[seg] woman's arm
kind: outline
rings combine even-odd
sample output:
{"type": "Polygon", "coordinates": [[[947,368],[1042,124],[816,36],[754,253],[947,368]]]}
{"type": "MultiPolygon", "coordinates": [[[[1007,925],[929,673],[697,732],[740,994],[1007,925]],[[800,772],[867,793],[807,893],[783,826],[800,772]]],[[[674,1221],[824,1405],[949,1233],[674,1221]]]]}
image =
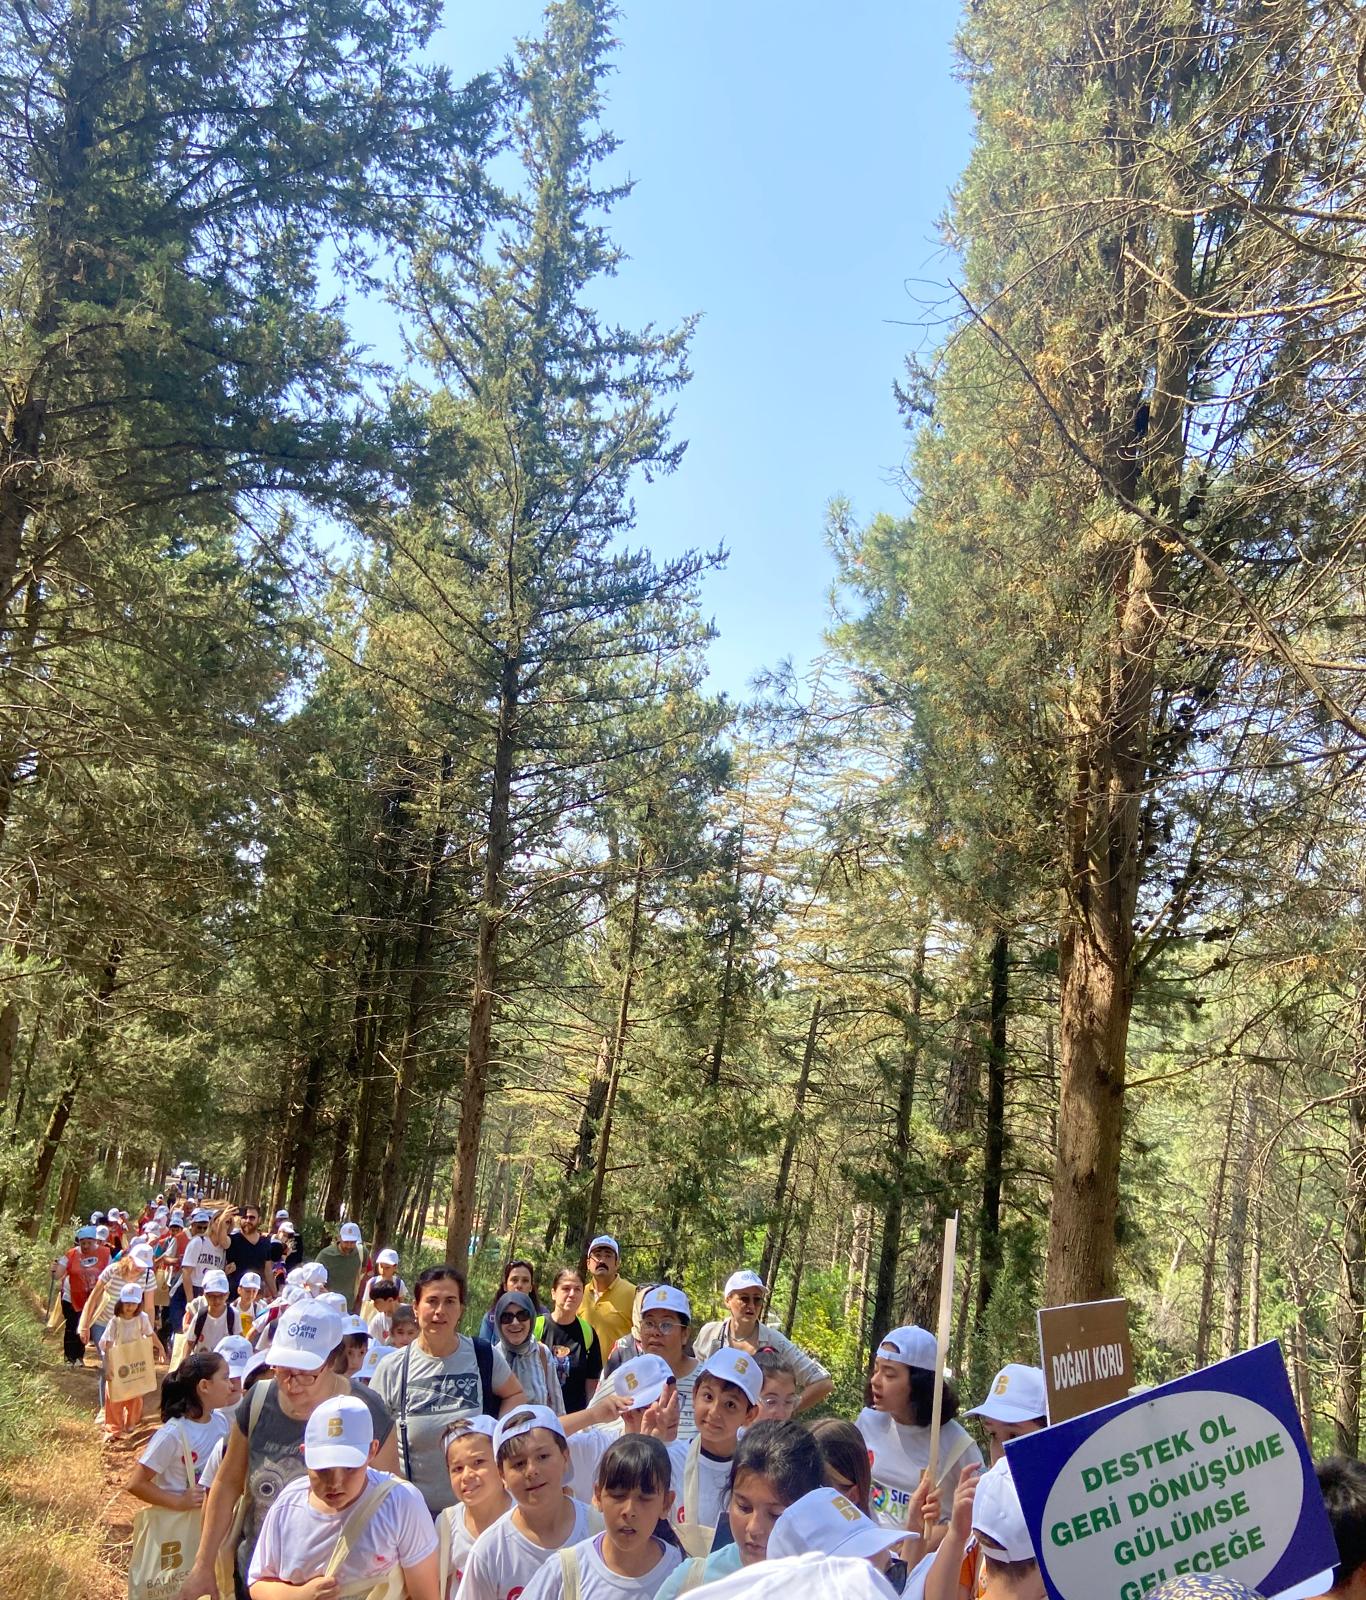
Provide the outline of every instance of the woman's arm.
{"type": "Polygon", "coordinates": [[[398,1449],[398,1428],[394,1425],[380,1447],[371,1465],[375,1470],[401,1476],[401,1466],[398,1449]]]}
{"type": "Polygon", "coordinates": [[[204,1507],[200,1538],[194,1564],[173,1600],[199,1600],[206,1595],[211,1600],[219,1600],[215,1571],[215,1562],[219,1550],[230,1529],[237,1502],[246,1484],[249,1450],[247,1439],[234,1419],[230,1429],[223,1460],[215,1477],[204,1507]]]}
{"type": "Polygon", "coordinates": [[[527,1403],[525,1393],[518,1379],[510,1374],[501,1384],[495,1383],[493,1386],[494,1394],[503,1402],[500,1408],[500,1415],[505,1415],[519,1405],[527,1403]]]}
{"type": "Polygon", "coordinates": [[[138,1462],[124,1486],[127,1493],[148,1504],[174,1510],[189,1510],[201,1505],[204,1499],[204,1491],[196,1486],[184,1491],[170,1491],[157,1486],[152,1469],[138,1462]]]}

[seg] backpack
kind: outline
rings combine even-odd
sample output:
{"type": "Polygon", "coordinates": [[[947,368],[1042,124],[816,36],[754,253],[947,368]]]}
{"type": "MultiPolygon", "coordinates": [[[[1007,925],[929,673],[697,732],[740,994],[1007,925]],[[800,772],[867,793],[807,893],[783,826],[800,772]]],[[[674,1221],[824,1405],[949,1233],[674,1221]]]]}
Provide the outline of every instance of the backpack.
{"type": "MultiPolygon", "coordinates": [[[[590,1351],[594,1337],[594,1332],[590,1324],[582,1314],[578,1314],[576,1318],[580,1331],[585,1352],[590,1351]]],[[[533,1327],[533,1336],[536,1340],[544,1342],[545,1338],[545,1332],[549,1319],[548,1313],[541,1313],[535,1320],[533,1327]]]]}
{"type": "MultiPolygon", "coordinates": [[[[192,1348],[198,1347],[202,1341],[204,1328],[208,1315],[208,1308],[206,1307],[198,1313],[192,1329],[192,1348]]],[[[235,1307],[230,1304],[225,1309],[228,1336],[236,1335],[240,1329],[240,1317],[235,1307]]]]}

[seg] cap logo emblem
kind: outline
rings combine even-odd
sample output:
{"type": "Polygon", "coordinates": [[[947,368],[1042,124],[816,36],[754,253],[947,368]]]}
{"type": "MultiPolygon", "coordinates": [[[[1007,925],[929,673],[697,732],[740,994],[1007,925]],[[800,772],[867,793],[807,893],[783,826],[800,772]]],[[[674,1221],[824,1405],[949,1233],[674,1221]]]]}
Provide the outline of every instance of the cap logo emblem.
{"type": "Polygon", "coordinates": [[[331,1439],[340,1438],[344,1435],[343,1418],[339,1415],[333,1415],[328,1419],[327,1432],[327,1437],[331,1439]]]}
{"type": "Polygon", "coordinates": [[[626,1373],[623,1379],[625,1386],[630,1392],[634,1392],[639,1386],[639,1379],[635,1373],[626,1373]]]}
{"type": "Polygon", "coordinates": [[[832,1499],[831,1504],[846,1521],[853,1522],[861,1520],[863,1515],[845,1496],[837,1496],[832,1499]]]}
{"type": "Polygon", "coordinates": [[[1002,1373],[998,1378],[994,1390],[997,1395],[1004,1395],[1007,1391],[1009,1381],[1006,1374],[1002,1373]]]}
{"type": "Polygon", "coordinates": [[[285,1330],[287,1336],[296,1340],[314,1341],[318,1335],[316,1327],[301,1321],[297,1321],[288,1325],[285,1330]]]}
{"type": "Polygon", "coordinates": [[[749,1363],[746,1357],[738,1357],[734,1363],[735,1371],[741,1375],[745,1374],[749,1368],[749,1363]]]}

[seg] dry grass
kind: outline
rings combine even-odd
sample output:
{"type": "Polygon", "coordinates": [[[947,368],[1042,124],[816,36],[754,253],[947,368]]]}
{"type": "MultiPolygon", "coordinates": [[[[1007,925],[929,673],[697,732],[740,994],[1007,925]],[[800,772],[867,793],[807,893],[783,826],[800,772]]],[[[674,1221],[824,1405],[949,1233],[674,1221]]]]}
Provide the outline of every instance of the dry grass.
{"type": "Polygon", "coordinates": [[[42,1346],[48,1365],[42,1373],[41,1401],[31,1407],[26,1421],[34,1444],[0,1460],[0,1597],[34,1596],[46,1600],[121,1600],[126,1594],[126,1571],[117,1564],[120,1552],[126,1562],[134,1504],[118,1488],[135,1456],[131,1450],[102,1453],[95,1413],[95,1372],[68,1371],[60,1366],[60,1346],[47,1339],[42,1346]]]}

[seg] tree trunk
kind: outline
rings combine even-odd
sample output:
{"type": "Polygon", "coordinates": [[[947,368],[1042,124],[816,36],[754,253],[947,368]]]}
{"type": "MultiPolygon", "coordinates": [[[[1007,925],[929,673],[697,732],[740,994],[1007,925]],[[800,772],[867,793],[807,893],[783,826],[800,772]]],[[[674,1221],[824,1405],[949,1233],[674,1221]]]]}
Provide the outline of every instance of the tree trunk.
{"type": "Polygon", "coordinates": [[[492,1075],[492,1042],[498,991],[499,941],[507,890],[504,873],[511,846],[511,797],[514,755],[517,747],[520,686],[516,661],[508,659],[502,668],[481,900],[478,912],[477,941],[459,1122],[451,1178],[453,1202],[446,1244],[446,1260],[463,1264],[467,1257],[484,1111],[492,1075]]]}
{"type": "Polygon", "coordinates": [[[1226,1248],[1225,1290],[1221,1351],[1225,1358],[1241,1350],[1249,1190],[1255,1137],[1256,1101],[1249,1085],[1245,1082],[1238,1094],[1240,1127],[1238,1152],[1231,1190],[1226,1248]]]}
{"type": "Polygon", "coordinates": [[[97,988],[82,1005],[85,1012],[81,1036],[74,1051],[66,1077],[54,1103],[36,1156],[28,1203],[28,1212],[22,1230],[30,1240],[36,1240],[45,1205],[50,1175],[83,1078],[94,1062],[102,1032],[101,1026],[108,1013],[122,956],[122,940],[114,940],[100,976],[97,988]]]}
{"type": "Polygon", "coordinates": [[[987,1308],[1001,1263],[1000,1218],[1004,1167],[1009,983],[1009,946],[1007,934],[1000,929],[993,940],[990,958],[990,1003],[987,1060],[987,1090],[980,1237],[981,1259],[977,1298],[977,1317],[980,1322],[987,1308]]]}
{"type": "Polygon", "coordinates": [[[351,1143],[351,1116],[349,1110],[343,1110],[337,1117],[333,1125],[332,1150],[321,1206],[322,1213],[326,1218],[340,1215],[340,1207],[347,1191],[347,1177],[351,1143]]]}
{"type": "Polygon", "coordinates": [[[904,1040],[897,1077],[897,1100],[886,1172],[885,1210],[876,1272],[869,1341],[875,1346],[892,1325],[900,1259],[902,1227],[911,1173],[911,1119],[921,1052],[921,1022],[929,922],[929,916],[918,913],[914,927],[914,947],[908,1008],[903,1016],[904,1040]]]}
{"type": "Polygon", "coordinates": [[[643,839],[637,846],[634,886],[625,965],[613,1035],[611,1073],[599,1137],[592,1184],[587,1211],[581,1232],[585,1240],[598,1232],[605,1183],[614,1113],[624,1067],[624,1049],[630,1017],[630,1004],[638,954],[645,855],[643,839]]]}
{"type": "Polygon", "coordinates": [[[1197,1369],[1207,1364],[1211,1334],[1215,1271],[1222,1219],[1227,1172],[1237,1105],[1237,1089],[1231,1093],[1225,1132],[1210,1210],[1209,1232],[1202,1270],[1202,1282],[1196,1334],[1195,1365],[1197,1369]]]}
{"type": "Polygon", "coordinates": [[[717,1015],[717,1022],[708,1074],[708,1086],[714,1090],[719,1088],[726,1047],[732,998],[736,943],[740,924],[740,909],[739,904],[743,870],[744,832],[742,824],[736,842],[732,913],[728,924],[717,1015]]]}
{"type": "Polygon", "coordinates": [[[1359,1451],[1363,1347],[1363,1307],[1366,1302],[1366,977],[1358,982],[1355,1005],[1354,1047],[1350,1068],[1350,1091],[1346,1104],[1348,1131],[1344,1184],[1344,1213],[1336,1323],[1336,1362],[1337,1376],[1334,1430],[1335,1451],[1343,1456],[1356,1457],[1359,1451]]]}
{"type": "Polygon", "coordinates": [[[788,1121],[775,1187],[774,1198],[759,1267],[759,1276],[768,1282],[776,1245],[775,1221],[780,1211],[782,1197],[787,1191],[792,1163],[802,1125],[804,1106],[816,1049],[822,1001],[817,997],[813,1002],[793,1104],[793,1109],[788,1121]]]}
{"type": "Polygon", "coordinates": [[[798,1308],[802,1278],[806,1261],[814,1201],[814,1194],[810,1194],[804,1204],[801,1230],[796,1259],[793,1269],[787,1307],[782,1330],[788,1337],[792,1335],[798,1308]]]}

